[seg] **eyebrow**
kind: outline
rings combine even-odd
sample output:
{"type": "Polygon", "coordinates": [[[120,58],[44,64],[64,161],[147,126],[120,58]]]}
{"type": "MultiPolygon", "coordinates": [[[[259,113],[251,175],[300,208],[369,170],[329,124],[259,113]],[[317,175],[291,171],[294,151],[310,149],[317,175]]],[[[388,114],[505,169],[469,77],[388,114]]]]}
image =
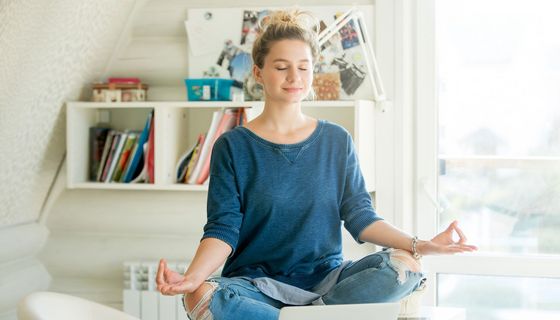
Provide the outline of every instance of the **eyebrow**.
{"type": "MultiPolygon", "coordinates": [[[[280,59],[276,59],[272,61],[274,62],[290,62],[289,60],[278,58],[280,59]]],[[[299,62],[308,62],[311,60],[307,59],[303,59],[299,60],[299,62]]]]}

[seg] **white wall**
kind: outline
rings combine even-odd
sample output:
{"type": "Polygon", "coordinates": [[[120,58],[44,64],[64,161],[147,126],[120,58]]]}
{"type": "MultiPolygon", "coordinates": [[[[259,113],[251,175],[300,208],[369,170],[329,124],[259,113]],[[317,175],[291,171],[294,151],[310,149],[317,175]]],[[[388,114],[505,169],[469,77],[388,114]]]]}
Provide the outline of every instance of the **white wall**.
{"type": "Polygon", "coordinates": [[[0,172],[1,180],[0,191],[0,318],[14,318],[14,304],[27,292],[47,288],[50,277],[43,265],[35,256],[47,239],[48,230],[37,223],[45,199],[65,151],[64,101],[78,99],[82,88],[88,85],[105,64],[112,51],[123,22],[131,7],[131,1],[87,1],[63,0],[43,1],[21,0],[2,0],[0,4],[0,137],[0,172]]]}
{"type": "MultiPolygon", "coordinates": [[[[63,102],[87,97],[90,82],[109,76],[138,76],[151,85],[148,96],[154,100],[175,100],[184,98],[184,87],[175,80],[182,79],[185,68],[186,45],[183,22],[188,8],[231,6],[229,1],[174,1],[170,0],[136,1],[81,1],[61,0],[45,2],[4,0],[0,4],[0,47],[2,51],[0,67],[0,125],[1,135],[0,170],[3,180],[0,190],[0,224],[2,235],[25,237],[17,225],[34,224],[42,238],[38,237],[28,255],[32,257],[50,235],[39,260],[32,258],[31,262],[46,281],[38,287],[28,286],[26,292],[45,288],[52,275],[51,290],[71,293],[117,307],[121,305],[122,261],[167,258],[171,260],[187,260],[191,258],[201,235],[205,217],[206,193],[132,191],[64,190],[65,173],[63,167],[41,220],[46,222],[47,229],[36,224],[41,214],[45,199],[64,153],[65,135],[63,102]],[[141,56],[141,52],[153,54],[141,56]]],[[[292,6],[296,1],[243,1],[245,7],[292,6]]],[[[341,5],[341,1],[309,1],[297,2],[301,5],[341,5]]],[[[16,258],[0,260],[0,278],[8,269],[7,264],[16,258]]],[[[392,114],[386,114],[382,118],[390,129],[392,114]]],[[[354,4],[371,4],[372,1],[360,0],[354,4]]],[[[7,305],[4,312],[7,316],[12,311],[7,305]]],[[[0,287],[0,294],[7,292],[7,288],[0,287]]],[[[362,252],[352,251],[355,256],[362,252]]]]}

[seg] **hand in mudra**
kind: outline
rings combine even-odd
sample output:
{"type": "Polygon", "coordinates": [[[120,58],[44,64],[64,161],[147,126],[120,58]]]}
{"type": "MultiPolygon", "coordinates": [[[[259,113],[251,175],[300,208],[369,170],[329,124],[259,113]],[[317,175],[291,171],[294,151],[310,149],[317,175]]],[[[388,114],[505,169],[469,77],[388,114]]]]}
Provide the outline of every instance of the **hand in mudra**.
{"type": "Polygon", "coordinates": [[[419,254],[423,255],[438,254],[450,254],[475,251],[479,248],[475,246],[466,244],[467,239],[462,230],[458,226],[458,221],[453,221],[448,227],[447,229],[437,235],[429,241],[423,242],[418,248],[419,254]],[[455,231],[459,237],[459,241],[454,241],[453,236],[455,231]]]}
{"type": "Polygon", "coordinates": [[[198,287],[199,285],[196,284],[186,276],[179,273],[167,267],[167,262],[162,258],[159,263],[156,279],[157,289],[160,292],[165,295],[174,295],[194,292],[198,287]]]}

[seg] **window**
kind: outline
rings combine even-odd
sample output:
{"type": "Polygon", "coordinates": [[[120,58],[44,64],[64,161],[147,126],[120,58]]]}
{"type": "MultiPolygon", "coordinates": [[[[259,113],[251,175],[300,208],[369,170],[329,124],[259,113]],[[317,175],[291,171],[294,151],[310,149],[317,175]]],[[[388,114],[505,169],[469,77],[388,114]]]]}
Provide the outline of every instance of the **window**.
{"type": "MultiPolygon", "coordinates": [[[[434,96],[422,94],[417,107],[437,120],[430,122],[430,116],[418,116],[419,137],[418,156],[420,163],[428,158],[431,164],[418,166],[418,177],[433,182],[439,210],[422,210],[421,203],[418,212],[422,212],[419,230],[440,231],[456,218],[471,240],[480,247],[480,252],[459,257],[436,257],[427,263],[436,275],[430,279],[436,283],[435,301],[438,305],[467,308],[467,319],[499,319],[560,318],[560,300],[560,288],[560,249],[560,125],[560,39],[557,35],[560,23],[556,16],[560,9],[560,3],[553,0],[526,1],[434,0],[419,3],[417,23],[421,24],[417,36],[431,41],[418,41],[418,64],[424,53],[432,56],[427,68],[434,69],[433,78],[418,78],[417,92],[434,91],[434,96]],[[421,132],[422,128],[435,129],[434,139],[428,134],[421,132]]],[[[427,187],[426,195],[430,198],[431,188],[427,187]]]]}
{"type": "Polygon", "coordinates": [[[560,202],[560,37],[558,37],[560,4],[556,1],[523,2],[519,1],[436,1],[436,19],[437,95],[439,110],[438,150],[439,160],[438,197],[445,210],[441,215],[440,226],[458,217],[484,251],[527,253],[560,253],[560,202]]]}

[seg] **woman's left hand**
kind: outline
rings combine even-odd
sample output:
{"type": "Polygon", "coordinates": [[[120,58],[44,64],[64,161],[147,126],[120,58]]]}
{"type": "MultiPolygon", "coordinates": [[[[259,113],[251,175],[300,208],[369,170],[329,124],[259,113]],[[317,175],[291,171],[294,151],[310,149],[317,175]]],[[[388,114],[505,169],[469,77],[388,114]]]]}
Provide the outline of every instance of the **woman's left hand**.
{"type": "Polygon", "coordinates": [[[474,251],[478,249],[476,246],[466,244],[467,239],[464,233],[458,226],[458,221],[453,221],[448,227],[447,229],[437,235],[429,241],[419,241],[417,248],[419,255],[442,254],[450,254],[474,251]],[[453,238],[454,230],[458,234],[459,240],[454,242],[453,238]]]}

